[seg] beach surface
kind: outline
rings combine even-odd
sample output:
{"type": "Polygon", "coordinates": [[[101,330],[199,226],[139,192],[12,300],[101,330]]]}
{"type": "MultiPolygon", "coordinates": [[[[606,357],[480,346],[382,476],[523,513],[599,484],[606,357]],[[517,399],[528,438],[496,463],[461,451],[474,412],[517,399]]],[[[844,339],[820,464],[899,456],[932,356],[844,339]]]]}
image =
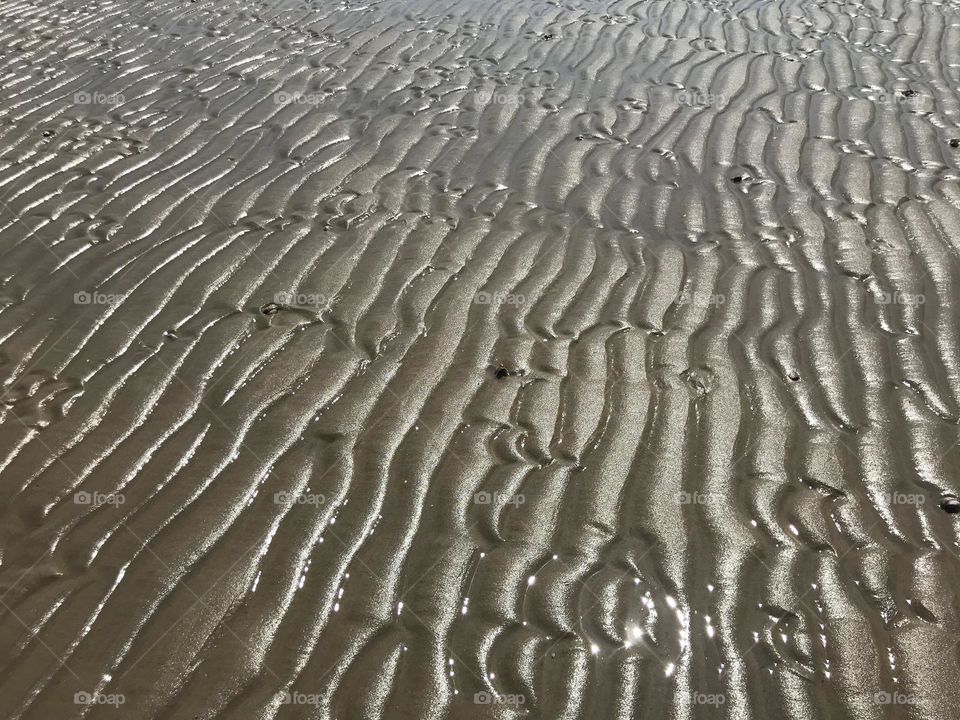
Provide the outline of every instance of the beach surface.
{"type": "Polygon", "coordinates": [[[0,715],[7,719],[622,720],[863,720],[960,718],[959,533],[950,497],[960,492],[960,5],[956,1],[556,0],[127,1],[0,0],[0,715]]]}

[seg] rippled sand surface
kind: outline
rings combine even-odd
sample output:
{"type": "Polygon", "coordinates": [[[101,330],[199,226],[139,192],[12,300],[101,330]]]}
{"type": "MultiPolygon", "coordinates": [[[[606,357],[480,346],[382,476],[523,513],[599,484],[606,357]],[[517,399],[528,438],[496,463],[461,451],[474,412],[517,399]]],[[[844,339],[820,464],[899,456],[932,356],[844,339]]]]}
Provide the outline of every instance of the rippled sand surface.
{"type": "Polygon", "coordinates": [[[439,720],[814,719],[959,718],[958,516],[946,512],[958,487],[960,419],[960,5],[956,1],[538,0],[267,1],[1,0],[0,25],[0,711],[4,718],[439,720]]]}

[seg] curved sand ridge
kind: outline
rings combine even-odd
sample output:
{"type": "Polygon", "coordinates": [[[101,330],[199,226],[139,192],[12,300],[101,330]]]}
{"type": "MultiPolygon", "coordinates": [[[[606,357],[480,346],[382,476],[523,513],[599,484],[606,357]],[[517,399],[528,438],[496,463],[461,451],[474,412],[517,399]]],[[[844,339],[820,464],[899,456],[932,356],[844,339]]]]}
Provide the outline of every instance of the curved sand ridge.
{"type": "Polygon", "coordinates": [[[960,357],[956,314],[960,217],[958,98],[960,6],[941,2],[530,2],[77,2],[0,2],[0,379],[0,544],[0,701],[8,718],[697,718],[952,718],[958,678],[957,525],[936,503],[956,487],[960,357]]]}

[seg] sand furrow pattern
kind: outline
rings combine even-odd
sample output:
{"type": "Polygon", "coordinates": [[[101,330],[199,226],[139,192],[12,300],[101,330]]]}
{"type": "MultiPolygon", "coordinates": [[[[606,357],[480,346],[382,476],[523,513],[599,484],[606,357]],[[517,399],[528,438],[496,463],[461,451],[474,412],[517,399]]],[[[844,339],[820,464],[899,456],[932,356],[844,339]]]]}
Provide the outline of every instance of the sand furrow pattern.
{"type": "Polygon", "coordinates": [[[0,699],[7,718],[278,719],[908,718],[959,718],[950,690],[960,679],[957,524],[939,503],[960,491],[955,462],[960,431],[960,244],[960,6],[953,2],[754,0],[350,0],[10,2],[0,2],[0,514],[0,699]]]}

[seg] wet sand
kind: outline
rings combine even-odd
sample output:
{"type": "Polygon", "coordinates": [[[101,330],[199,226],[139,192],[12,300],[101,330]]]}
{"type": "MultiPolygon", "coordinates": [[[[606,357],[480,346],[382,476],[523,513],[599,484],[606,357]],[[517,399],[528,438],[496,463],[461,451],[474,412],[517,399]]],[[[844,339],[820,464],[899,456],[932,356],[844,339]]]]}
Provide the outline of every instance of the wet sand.
{"type": "Polygon", "coordinates": [[[0,2],[0,591],[0,706],[6,718],[450,720],[960,718],[955,699],[960,673],[957,518],[940,507],[958,489],[960,205],[960,7],[954,2],[454,0],[313,1],[0,2]]]}

